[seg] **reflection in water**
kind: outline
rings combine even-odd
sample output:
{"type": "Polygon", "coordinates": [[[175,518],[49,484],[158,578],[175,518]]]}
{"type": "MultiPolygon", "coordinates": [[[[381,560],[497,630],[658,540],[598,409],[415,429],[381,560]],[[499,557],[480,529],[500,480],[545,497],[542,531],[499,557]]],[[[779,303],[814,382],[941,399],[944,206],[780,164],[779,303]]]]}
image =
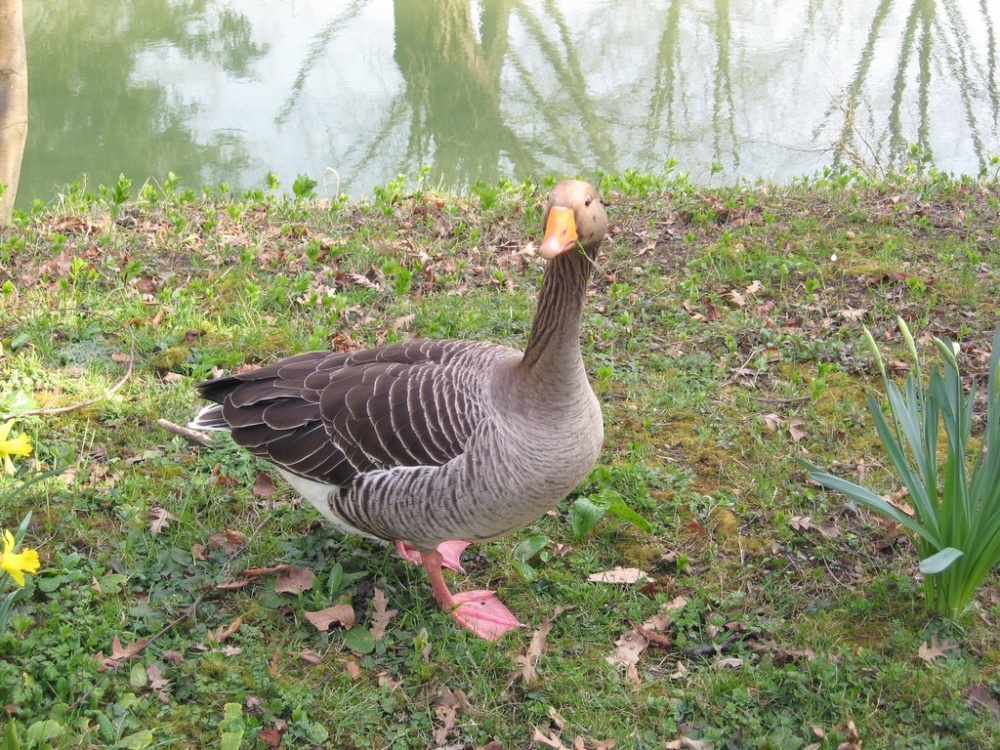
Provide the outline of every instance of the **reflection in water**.
{"type": "Polygon", "coordinates": [[[897,163],[916,154],[932,153],[940,168],[974,173],[1000,150],[996,27],[1000,10],[991,0],[776,0],[764,7],[752,0],[358,0],[339,5],[320,0],[114,0],[94,6],[60,0],[39,0],[27,8],[31,120],[19,202],[23,206],[86,171],[95,182],[111,183],[122,170],[136,180],[178,172],[191,186],[224,181],[236,187],[260,186],[267,171],[275,170],[287,188],[299,172],[325,181],[325,190],[361,196],[400,173],[415,175],[423,163],[433,165],[432,179],[460,189],[478,180],[620,170],[661,171],[671,157],[697,180],[749,178],[786,179],[834,163],[897,163]]]}
{"type": "Polygon", "coordinates": [[[210,0],[190,0],[179,13],[178,6],[168,0],[146,0],[140,4],[119,0],[91,4],[62,0],[25,4],[25,23],[29,61],[29,134],[22,167],[23,178],[17,204],[27,207],[35,196],[51,197],[62,185],[87,173],[110,185],[120,173],[142,180],[151,175],[162,179],[170,169],[183,173],[196,184],[220,180],[247,161],[242,140],[224,132],[197,134],[189,126],[192,104],[176,101],[168,81],[134,80],[135,59],[144,50],[177,49],[188,55],[202,55],[227,72],[238,75],[265,52],[250,43],[249,28],[231,13],[219,13],[215,23],[208,23],[210,0]]]}

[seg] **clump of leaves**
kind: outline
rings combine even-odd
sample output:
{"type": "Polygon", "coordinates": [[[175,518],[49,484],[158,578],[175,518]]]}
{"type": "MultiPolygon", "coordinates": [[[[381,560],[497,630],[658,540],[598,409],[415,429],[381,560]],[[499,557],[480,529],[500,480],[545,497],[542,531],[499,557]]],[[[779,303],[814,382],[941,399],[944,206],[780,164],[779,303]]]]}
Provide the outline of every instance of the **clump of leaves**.
{"type": "Polygon", "coordinates": [[[988,382],[987,419],[980,450],[973,456],[968,456],[976,388],[975,382],[965,393],[956,358],[959,345],[933,338],[943,362],[943,371],[935,366],[926,387],[922,386],[921,370],[913,338],[902,318],[898,325],[915,364],[901,389],[887,377],[885,364],[870,332],[865,328],[865,340],[880,370],[888,397],[890,424],[875,397],[868,395],[868,404],[877,433],[913,502],[912,516],[862,486],[810,467],[811,478],[824,486],[840,492],[899,523],[916,537],[928,606],[945,615],[957,616],[966,606],[985,577],[1000,563],[1000,400],[998,374],[1000,363],[1000,327],[994,335],[988,382]],[[938,439],[943,426],[947,447],[943,465],[939,464],[938,439]]]}

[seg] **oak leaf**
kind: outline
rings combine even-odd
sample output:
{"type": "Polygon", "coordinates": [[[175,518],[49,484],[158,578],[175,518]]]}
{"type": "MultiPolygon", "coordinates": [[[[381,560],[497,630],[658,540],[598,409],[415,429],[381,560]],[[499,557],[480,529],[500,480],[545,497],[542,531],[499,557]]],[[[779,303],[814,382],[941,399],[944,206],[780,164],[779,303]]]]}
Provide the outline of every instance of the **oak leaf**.
{"type": "Polygon", "coordinates": [[[651,582],[655,581],[646,572],[636,568],[627,568],[617,567],[613,569],[592,574],[588,578],[589,582],[624,584],[632,584],[640,582],[651,582]]]}
{"type": "Polygon", "coordinates": [[[928,663],[933,663],[937,660],[946,656],[948,651],[958,648],[960,644],[954,643],[939,643],[937,636],[932,636],[930,643],[926,642],[922,643],[918,650],[918,657],[928,663]]]}
{"type": "Polygon", "coordinates": [[[328,631],[331,625],[336,623],[346,630],[354,626],[355,620],[355,615],[353,607],[347,604],[337,604],[318,611],[305,611],[305,618],[318,630],[322,632],[328,631]]]}
{"type": "Polygon", "coordinates": [[[148,510],[148,514],[150,521],[149,527],[151,534],[156,535],[168,527],[170,523],[178,521],[178,517],[162,508],[155,507],[148,510]]]}
{"type": "Polygon", "coordinates": [[[284,593],[297,594],[312,588],[314,579],[314,573],[312,569],[308,568],[291,568],[275,580],[275,592],[280,594],[284,593]]]}

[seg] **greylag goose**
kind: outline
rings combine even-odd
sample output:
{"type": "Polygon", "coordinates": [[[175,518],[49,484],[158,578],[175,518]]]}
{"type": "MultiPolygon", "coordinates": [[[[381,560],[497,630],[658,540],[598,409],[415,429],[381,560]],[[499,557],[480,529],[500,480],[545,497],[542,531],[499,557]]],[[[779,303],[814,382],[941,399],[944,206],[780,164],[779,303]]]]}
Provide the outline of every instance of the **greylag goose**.
{"type": "Polygon", "coordinates": [[[538,252],[547,261],[535,316],[524,353],[495,343],[461,340],[417,340],[349,353],[312,352],[290,357],[259,369],[200,383],[197,392],[211,402],[190,422],[193,429],[230,431],[236,443],[272,463],[295,490],[336,527],[345,532],[394,543],[404,558],[425,567],[436,602],[462,625],[481,637],[492,641],[521,624],[490,590],[451,593],[443,577],[442,566],[461,571],[460,556],[469,543],[496,539],[532,523],[572,491],[594,466],[604,437],[601,410],[586,375],[579,342],[582,311],[595,257],[607,230],[607,216],[595,188],[583,181],[562,181],[553,187],[543,213],[544,236],[538,252]]]}

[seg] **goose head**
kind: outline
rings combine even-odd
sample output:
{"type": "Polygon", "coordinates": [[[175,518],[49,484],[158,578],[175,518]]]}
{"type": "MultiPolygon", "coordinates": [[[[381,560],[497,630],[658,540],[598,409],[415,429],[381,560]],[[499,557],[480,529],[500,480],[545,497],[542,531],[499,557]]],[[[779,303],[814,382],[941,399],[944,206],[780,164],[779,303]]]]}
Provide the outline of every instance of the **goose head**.
{"type": "Polygon", "coordinates": [[[590,258],[594,257],[608,229],[608,219],[603,205],[595,188],[587,182],[575,180],[565,180],[556,184],[551,191],[543,213],[544,237],[539,249],[540,255],[548,261],[561,255],[581,248],[590,258]]]}

